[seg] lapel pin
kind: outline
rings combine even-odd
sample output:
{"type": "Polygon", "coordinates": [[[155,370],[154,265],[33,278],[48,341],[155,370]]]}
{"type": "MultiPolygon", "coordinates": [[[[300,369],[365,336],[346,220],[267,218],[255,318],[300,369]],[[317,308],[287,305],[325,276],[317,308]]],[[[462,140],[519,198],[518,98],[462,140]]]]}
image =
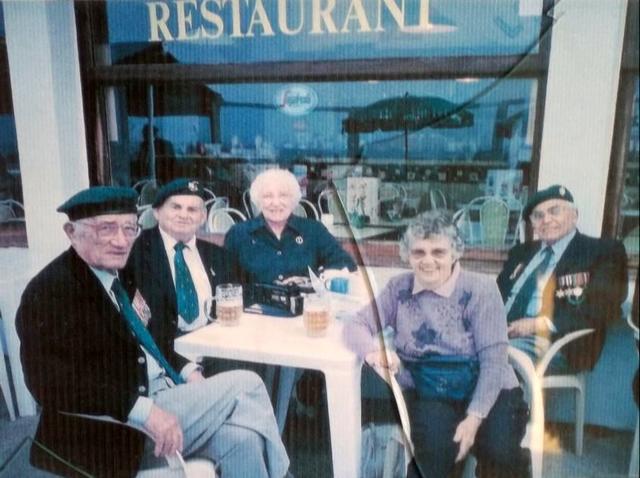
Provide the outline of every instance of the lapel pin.
{"type": "Polygon", "coordinates": [[[302,236],[298,236],[295,238],[295,242],[300,245],[303,244],[304,240],[303,240],[302,236]]]}

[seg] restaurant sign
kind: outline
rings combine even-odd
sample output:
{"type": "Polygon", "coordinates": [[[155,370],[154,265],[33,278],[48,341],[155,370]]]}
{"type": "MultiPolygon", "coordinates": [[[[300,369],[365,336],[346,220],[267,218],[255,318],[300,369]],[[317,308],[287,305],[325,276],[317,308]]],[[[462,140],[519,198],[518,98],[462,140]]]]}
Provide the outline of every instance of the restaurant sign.
{"type": "Polygon", "coordinates": [[[389,27],[401,32],[429,31],[433,26],[429,16],[430,0],[251,0],[176,0],[166,1],[147,1],[149,28],[148,41],[216,40],[226,36],[236,39],[259,36],[263,37],[309,35],[332,35],[383,32],[389,27]]]}

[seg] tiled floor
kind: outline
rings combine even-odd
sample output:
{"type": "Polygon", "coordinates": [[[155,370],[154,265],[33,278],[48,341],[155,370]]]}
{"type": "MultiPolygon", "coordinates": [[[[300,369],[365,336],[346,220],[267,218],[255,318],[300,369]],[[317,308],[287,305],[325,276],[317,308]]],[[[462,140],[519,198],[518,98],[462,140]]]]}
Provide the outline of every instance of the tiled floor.
{"type": "MultiPolygon", "coordinates": [[[[623,477],[627,476],[632,436],[631,432],[614,431],[601,428],[587,427],[585,435],[584,453],[583,457],[576,457],[573,452],[573,426],[550,424],[545,443],[544,468],[544,478],[592,478],[623,477]]],[[[296,478],[330,478],[332,473],[331,468],[330,449],[327,415],[321,410],[311,417],[297,412],[292,405],[283,438],[292,459],[292,472],[296,478]]],[[[29,438],[33,436],[37,422],[37,417],[20,418],[13,422],[9,421],[5,403],[1,401],[0,406],[0,477],[27,477],[44,478],[54,476],[35,469],[28,464],[29,443],[29,438]]],[[[389,418],[387,411],[379,411],[375,418],[383,420],[389,418]]]]}

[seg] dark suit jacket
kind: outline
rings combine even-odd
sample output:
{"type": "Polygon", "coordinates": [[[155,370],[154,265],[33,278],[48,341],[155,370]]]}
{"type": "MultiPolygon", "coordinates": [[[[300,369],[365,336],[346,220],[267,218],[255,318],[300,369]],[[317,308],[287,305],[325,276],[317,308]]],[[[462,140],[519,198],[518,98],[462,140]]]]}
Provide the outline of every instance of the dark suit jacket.
{"type": "MultiPolygon", "coordinates": [[[[94,476],[133,476],[138,468],[144,445],[144,435],[127,427],[66,415],[65,412],[109,416],[124,423],[138,396],[148,394],[148,380],[144,353],[96,276],[72,248],[54,260],[32,279],[24,292],[16,318],[17,331],[21,341],[21,359],[27,386],[42,408],[42,412],[35,439],[41,445],[75,467],[83,470],[94,476]]],[[[167,316],[172,310],[169,303],[160,308],[153,307],[148,327],[162,352],[176,370],[181,370],[187,361],[173,351],[173,340],[176,330],[176,319],[167,316]]],[[[66,476],[76,476],[77,472],[34,443],[31,450],[32,464],[66,476]]]]}
{"type": "MultiPolygon", "coordinates": [[[[132,282],[138,285],[144,297],[153,302],[168,300],[177,308],[177,299],[169,262],[158,226],[151,229],[144,231],[136,241],[124,272],[125,276],[132,282]]],[[[196,245],[214,294],[216,285],[229,282],[234,279],[230,269],[231,261],[227,259],[227,254],[222,248],[205,241],[196,239],[196,245]]]]}
{"type": "MultiPolygon", "coordinates": [[[[553,274],[543,293],[543,304],[542,309],[549,317],[558,331],[551,338],[556,339],[569,332],[584,328],[595,328],[596,332],[569,345],[564,349],[570,364],[578,370],[592,369],[600,354],[604,342],[606,324],[621,317],[621,306],[627,296],[627,259],[623,245],[618,241],[595,238],[577,232],[557,264],[553,274]],[[556,292],[559,286],[556,279],[563,276],[587,271],[590,276],[589,281],[584,290],[584,300],[574,305],[565,297],[557,297],[556,292]]],[[[497,281],[504,301],[506,302],[515,283],[541,245],[536,241],[517,245],[512,248],[497,281]]]]}

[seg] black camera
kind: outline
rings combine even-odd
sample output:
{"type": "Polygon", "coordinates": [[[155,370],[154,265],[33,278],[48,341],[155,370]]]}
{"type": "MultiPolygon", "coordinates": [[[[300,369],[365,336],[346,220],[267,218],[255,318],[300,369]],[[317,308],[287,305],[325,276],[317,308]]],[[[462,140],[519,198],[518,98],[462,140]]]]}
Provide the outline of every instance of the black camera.
{"type": "Polygon", "coordinates": [[[246,312],[256,313],[268,315],[276,315],[290,317],[296,316],[302,314],[303,310],[303,299],[300,288],[297,284],[280,285],[261,283],[257,283],[247,287],[245,304],[249,305],[245,309],[246,312]]]}

